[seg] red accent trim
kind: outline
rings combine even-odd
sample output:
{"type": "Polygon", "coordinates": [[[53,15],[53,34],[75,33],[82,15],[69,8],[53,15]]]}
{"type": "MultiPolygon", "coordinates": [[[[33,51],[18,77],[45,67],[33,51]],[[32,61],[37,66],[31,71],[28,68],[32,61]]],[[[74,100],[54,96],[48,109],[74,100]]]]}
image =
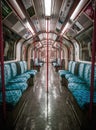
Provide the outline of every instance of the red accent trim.
{"type": "Polygon", "coordinates": [[[36,51],[35,48],[36,50],[35,45],[35,41],[34,43],[34,70],[35,68],[35,63],[36,55],[36,51]]]}
{"type": "Polygon", "coordinates": [[[90,102],[89,115],[91,120],[92,116],[93,104],[94,90],[94,71],[95,61],[96,47],[96,35],[95,37],[96,33],[96,2],[95,0],[95,4],[94,15],[94,21],[93,25],[94,23],[93,27],[94,27],[93,31],[93,35],[92,48],[92,62],[91,75],[91,80],[90,93],[90,102]]]}
{"type": "Polygon", "coordinates": [[[62,46],[62,36],[61,36],[60,49],[60,67],[62,70],[62,58],[61,56],[62,52],[62,48],[61,50],[62,46]]]}
{"type": "Polygon", "coordinates": [[[87,2],[77,15],[74,19],[74,20],[78,18],[81,12],[82,13],[83,12],[85,8],[89,5],[91,1],[90,0],[88,1],[87,2]]]}
{"type": "Polygon", "coordinates": [[[3,34],[2,25],[3,27],[2,22],[2,14],[1,1],[0,2],[0,60],[1,68],[1,72],[2,86],[2,94],[3,108],[3,117],[6,121],[6,102],[5,97],[6,99],[5,94],[5,86],[4,73],[4,52],[3,47],[4,49],[3,40],[3,34]]]}
{"type": "Polygon", "coordinates": [[[47,21],[47,94],[48,92],[48,78],[49,80],[48,75],[49,77],[48,68],[48,57],[49,59],[48,54],[48,19],[47,21]]]}

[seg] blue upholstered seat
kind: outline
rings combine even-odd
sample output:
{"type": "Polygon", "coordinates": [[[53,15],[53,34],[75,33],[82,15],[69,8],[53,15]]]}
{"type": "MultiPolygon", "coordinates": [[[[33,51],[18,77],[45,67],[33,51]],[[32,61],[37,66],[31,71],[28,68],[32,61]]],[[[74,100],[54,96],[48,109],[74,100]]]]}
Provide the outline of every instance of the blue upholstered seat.
{"type": "Polygon", "coordinates": [[[70,72],[66,70],[61,70],[58,72],[61,77],[65,77],[66,74],[70,74],[70,72]]]}
{"type": "MultiPolygon", "coordinates": [[[[17,63],[17,62],[10,63],[4,64],[4,71],[5,87],[6,99],[6,103],[12,105],[12,106],[16,105],[16,104],[19,100],[22,95],[22,91],[23,93],[27,88],[28,86],[27,81],[30,77],[30,74],[26,73],[25,74],[25,70],[24,65],[22,61],[20,61],[19,69],[18,70],[17,63]]],[[[2,83],[1,76],[1,66],[0,68],[0,90],[1,90],[2,83]]],[[[0,91],[0,103],[2,103],[2,92],[0,91]]],[[[35,74],[35,71],[34,72],[35,74]]]]}
{"type": "Polygon", "coordinates": [[[37,70],[27,70],[27,65],[26,61],[23,61],[24,69],[24,73],[27,74],[32,75],[30,76],[35,76],[37,74],[37,70]]]}
{"type": "MultiPolygon", "coordinates": [[[[8,79],[7,83],[14,83],[18,82],[16,83],[21,82],[27,82],[28,78],[25,77],[27,76],[20,76],[22,75],[17,76],[17,69],[15,63],[11,63],[7,65],[4,66],[7,66],[7,71],[6,69],[8,76],[9,77],[11,77],[9,79],[6,77],[8,79]]],[[[23,73],[23,72],[22,71],[22,73],[23,73]]]]}
{"type": "Polygon", "coordinates": [[[29,74],[32,76],[35,76],[37,74],[37,70],[28,70],[28,71],[24,73],[29,74]]]}
{"type": "MultiPolygon", "coordinates": [[[[11,105],[14,106],[17,104],[20,99],[22,95],[22,94],[21,90],[12,90],[10,91],[6,91],[5,94],[6,99],[5,97],[6,100],[6,103],[11,105]]],[[[0,92],[0,104],[2,104],[2,92],[0,92]]]]}
{"type": "Polygon", "coordinates": [[[28,85],[27,83],[21,82],[23,83],[19,82],[21,83],[12,83],[5,86],[6,89],[4,90],[21,90],[21,92],[23,92],[27,89],[28,85]]]}
{"type": "MultiPolygon", "coordinates": [[[[90,102],[90,90],[84,89],[79,89],[72,92],[72,93],[75,98],[77,102],[80,107],[80,108],[84,109],[86,104],[89,104],[90,102]]],[[[93,103],[96,103],[96,90],[94,93],[93,103]]]]}
{"type": "Polygon", "coordinates": [[[68,81],[68,77],[69,78],[73,76],[75,75],[71,73],[69,73],[65,75],[65,77],[68,81]]]}
{"type": "Polygon", "coordinates": [[[87,83],[82,79],[81,79],[78,77],[76,76],[72,76],[74,77],[70,77],[67,79],[69,83],[85,83],[83,84],[87,83]]]}
{"type": "Polygon", "coordinates": [[[19,83],[22,82],[20,83],[25,82],[26,83],[27,82],[27,78],[25,77],[16,77],[18,78],[14,77],[16,78],[9,80],[8,84],[9,83],[19,83]]]}
{"type": "Polygon", "coordinates": [[[76,90],[87,90],[85,89],[90,90],[87,84],[85,83],[86,84],[78,83],[69,83],[68,85],[68,89],[72,92],[74,92],[76,90]]]}
{"type": "Polygon", "coordinates": [[[65,77],[66,74],[72,74],[69,72],[71,72],[73,61],[70,61],[68,65],[68,70],[59,70],[58,72],[61,77],[65,77]]]}
{"type": "MultiPolygon", "coordinates": [[[[68,82],[68,88],[71,92],[72,94],[75,98],[79,106],[83,109],[84,109],[85,105],[90,103],[90,89],[91,73],[91,64],[80,63],[79,65],[78,72],[78,76],[70,75],[72,76],[67,77],[68,73],[65,77],[67,78],[68,82]]],[[[93,103],[96,103],[96,67],[95,65],[94,76],[94,96],[93,103]]]]}
{"type": "Polygon", "coordinates": [[[26,73],[18,75],[14,78],[26,78],[28,80],[30,78],[30,74],[26,73]]]}

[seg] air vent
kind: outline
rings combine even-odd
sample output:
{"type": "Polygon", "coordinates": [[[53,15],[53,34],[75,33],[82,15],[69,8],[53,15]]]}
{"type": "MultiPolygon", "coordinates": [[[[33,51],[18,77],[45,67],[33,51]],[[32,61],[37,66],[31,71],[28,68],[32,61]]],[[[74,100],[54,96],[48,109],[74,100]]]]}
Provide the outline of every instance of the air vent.
{"type": "Polygon", "coordinates": [[[78,33],[84,29],[84,28],[78,21],[74,23],[72,27],[73,30],[77,33],[78,33]]]}
{"type": "Polygon", "coordinates": [[[19,20],[12,28],[12,29],[18,33],[21,32],[24,28],[24,27],[19,20]]]}
{"type": "Polygon", "coordinates": [[[33,17],[31,16],[35,15],[35,11],[32,5],[31,7],[27,9],[27,11],[30,17],[33,17]]]}
{"type": "Polygon", "coordinates": [[[68,32],[67,31],[65,35],[69,37],[70,38],[74,37],[76,34],[76,33],[73,29],[69,29],[68,32]]]}
{"type": "Polygon", "coordinates": [[[31,16],[35,15],[35,11],[33,5],[32,4],[32,0],[22,0],[23,3],[30,17],[33,17],[31,16]]]}
{"type": "Polygon", "coordinates": [[[26,32],[26,29],[24,29],[19,33],[22,37],[26,32]]]}
{"type": "Polygon", "coordinates": [[[31,37],[32,36],[31,32],[26,30],[27,29],[23,29],[19,34],[21,36],[25,39],[27,39],[31,37]]]}
{"type": "Polygon", "coordinates": [[[15,25],[16,24],[18,20],[15,14],[13,13],[11,13],[7,18],[8,21],[13,25],[15,25]]]}
{"type": "Polygon", "coordinates": [[[86,15],[82,13],[80,17],[78,18],[78,22],[85,28],[89,27],[92,23],[91,19],[90,21],[89,19],[86,15]]]}

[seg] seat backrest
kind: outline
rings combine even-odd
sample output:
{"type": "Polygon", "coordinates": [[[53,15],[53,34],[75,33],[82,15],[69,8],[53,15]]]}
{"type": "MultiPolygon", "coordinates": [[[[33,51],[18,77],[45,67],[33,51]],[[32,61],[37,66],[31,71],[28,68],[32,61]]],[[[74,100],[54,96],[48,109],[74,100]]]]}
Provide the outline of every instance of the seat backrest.
{"type": "Polygon", "coordinates": [[[27,62],[26,61],[22,61],[24,66],[24,70],[26,73],[27,69],[27,62]]]}
{"type": "Polygon", "coordinates": [[[85,64],[84,71],[84,79],[89,86],[90,82],[90,78],[91,74],[90,76],[91,72],[91,64],[85,64]]]}
{"type": "Polygon", "coordinates": [[[85,64],[83,63],[79,63],[78,72],[78,76],[83,79],[84,77],[84,70],[85,64]]]}
{"type": "MultiPolygon", "coordinates": [[[[4,75],[5,85],[7,85],[8,81],[12,78],[12,74],[10,64],[4,64],[4,75]]],[[[0,90],[2,85],[1,72],[1,66],[0,68],[0,90]]]]}
{"type": "Polygon", "coordinates": [[[72,63],[71,72],[72,74],[76,74],[75,73],[76,62],[75,61],[72,63]]]}
{"type": "Polygon", "coordinates": [[[11,62],[13,63],[10,63],[12,73],[12,77],[15,77],[17,74],[17,67],[15,62],[11,62]]]}
{"type": "MultiPolygon", "coordinates": [[[[86,80],[86,82],[89,86],[90,88],[91,80],[91,64],[87,64],[85,68],[85,69],[84,77],[85,75],[84,79],[86,80]]],[[[94,87],[96,90],[96,67],[95,65],[94,72],[94,87]]]]}
{"type": "Polygon", "coordinates": [[[73,61],[69,61],[68,68],[69,72],[71,72],[72,65],[73,61]]]}
{"type": "Polygon", "coordinates": [[[19,61],[18,63],[20,64],[21,72],[22,75],[25,71],[23,61],[19,61]]]}

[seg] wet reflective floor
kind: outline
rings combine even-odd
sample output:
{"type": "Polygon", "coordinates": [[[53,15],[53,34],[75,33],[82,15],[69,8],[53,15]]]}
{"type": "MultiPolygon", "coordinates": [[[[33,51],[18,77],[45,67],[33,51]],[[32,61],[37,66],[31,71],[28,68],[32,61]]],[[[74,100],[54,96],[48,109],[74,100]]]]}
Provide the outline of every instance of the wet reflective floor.
{"type": "Polygon", "coordinates": [[[15,129],[16,130],[80,130],[79,124],[75,117],[73,112],[70,108],[66,100],[67,96],[67,93],[65,93],[64,87],[62,87],[60,83],[60,79],[58,75],[55,71],[51,64],[49,64],[48,81],[48,93],[47,90],[47,83],[46,78],[47,80],[46,74],[47,76],[46,67],[46,63],[41,69],[41,70],[36,77],[35,80],[34,86],[29,88],[28,92],[27,90],[27,95],[25,99],[25,103],[19,118],[16,124],[15,129]]]}

